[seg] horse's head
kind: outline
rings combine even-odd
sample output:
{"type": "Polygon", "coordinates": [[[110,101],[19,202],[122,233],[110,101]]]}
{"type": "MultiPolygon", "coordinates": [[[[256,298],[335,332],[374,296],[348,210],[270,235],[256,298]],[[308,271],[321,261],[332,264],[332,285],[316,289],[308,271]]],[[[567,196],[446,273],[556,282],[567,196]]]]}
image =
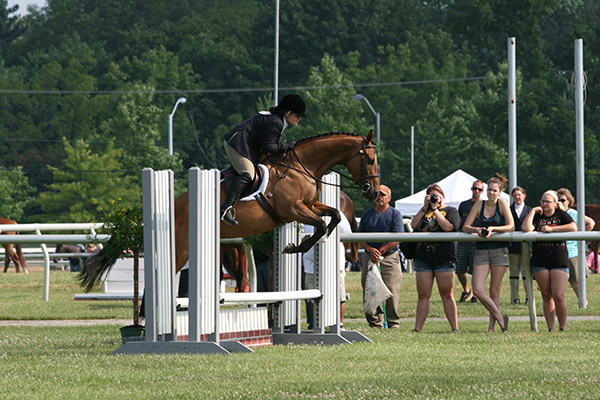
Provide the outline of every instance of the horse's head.
{"type": "Polygon", "coordinates": [[[366,137],[361,137],[362,140],[357,154],[349,158],[344,164],[351,174],[356,182],[361,188],[364,197],[372,201],[376,200],[379,189],[379,176],[377,163],[376,146],[373,142],[374,133],[372,129],[366,137]]]}

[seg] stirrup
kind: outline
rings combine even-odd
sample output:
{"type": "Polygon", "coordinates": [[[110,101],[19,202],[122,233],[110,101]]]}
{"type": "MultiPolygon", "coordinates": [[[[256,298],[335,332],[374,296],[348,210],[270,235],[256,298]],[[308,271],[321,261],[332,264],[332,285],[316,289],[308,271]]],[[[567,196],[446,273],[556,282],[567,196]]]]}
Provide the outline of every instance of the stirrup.
{"type": "Polygon", "coordinates": [[[239,224],[235,219],[235,213],[236,215],[235,209],[233,206],[229,206],[223,211],[220,219],[227,224],[234,226],[238,226],[239,224]]]}

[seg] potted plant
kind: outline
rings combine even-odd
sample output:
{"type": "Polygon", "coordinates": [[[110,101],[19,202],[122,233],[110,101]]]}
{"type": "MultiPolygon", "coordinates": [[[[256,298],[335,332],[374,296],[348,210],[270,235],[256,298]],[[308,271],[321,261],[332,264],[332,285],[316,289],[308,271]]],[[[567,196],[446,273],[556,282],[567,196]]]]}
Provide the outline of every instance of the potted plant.
{"type": "Polygon", "coordinates": [[[133,302],[134,309],[133,316],[133,325],[127,326],[121,328],[122,339],[123,343],[132,340],[141,340],[144,335],[144,327],[139,324],[139,259],[140,255],[143,251],[143,211],[141,207],[124,207],[119,199],[113,201],[110,210],[104,212],[103,219],[104,225],[103,230],[111,236],[110,240],[104,245],[103,251],[106,263],[114,264],[119,259],[129,257],[133,257],[134,264],[133,267],[133,291],[134,295],[133,302]]]}

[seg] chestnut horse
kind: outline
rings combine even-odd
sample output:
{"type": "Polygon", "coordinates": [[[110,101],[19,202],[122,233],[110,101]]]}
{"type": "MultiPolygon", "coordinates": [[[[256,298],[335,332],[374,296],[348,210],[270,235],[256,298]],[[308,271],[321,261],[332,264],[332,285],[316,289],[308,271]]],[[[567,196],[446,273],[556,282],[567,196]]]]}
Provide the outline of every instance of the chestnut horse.
{"type": "MultiPolygon", "coordinates": [[[[15,270],[18,274],[22,270],[27,273],[29,273],[28,266],[23,254],[21,244],[12,245],[14,244],[3,244],[5,251],[5,262],[4,273],[7,273],[9,266],[11,260],[15,265],[15,270]]],[[[0,224],[17,224],[17,222],[13,220],[4,218],[0,218],[0,224]]],[[[2,231],[1,234],[11,234],[9,235],[19,234],[19,232],[13,231],[2,231]]]]}
{"type": "MultiPolygon", "coordinates": [[[[299,245],[289,243],[284,253],[306,252],[323,236],[331,232],[340,221],[340,216],[337,210],[318,201],[322,176],[337,164],[345,166],[361,189],[365,198],[372,200],[376,199],[379,188],[379,177],[372,129],[366,137],[347,133],[329,133],[299,140],[291,151],[281,154],[271,155],[262,161],[269,169],[269,182],[265,191],[266,199],[283,223],[295,221],[316,227],[314,234],[303,239],[299,245]],[[328,226],[324,221],[323,216],[332,217],[328,226]]],[[[236,207],[238,227],[220,223],[221,238],[233,238],[250,236],[271,230],[278,225],[256,201],[238,202],[236,207]]],[[[176,271],[180,270],[188,261],[189,205],[188,193],[184,193],[175,200],[175,219],[176,271]]],[[[103,251],[87,260],[78,277],[83,288],[89,291],[100,278],[102,274],[110,269],[116,260],[106,260],[103,251]]],[[[226,198],[226,191],[222,184],[221,191],[221,199],[226,198]]]]}
{"type": "MultiPolygon", "coordinates": [[[[236,291],[241,292],[250,292],[248,273],[247,256],[244,245],[240,244],[225,244],[221,246],[223,250],[222,262],[225,269],[236,281],[236,291]]],[[[354,215],[354,206],[352,201],[348,195],[340,190],[340,210],[348,220],[351,226],[352,232],[357,232],[358,228],[357,220],[354,215]]],[[[358,258],[358,243],[344,243],[345,247],[351,249],[351,262],[357,262],[358,258]]]]}

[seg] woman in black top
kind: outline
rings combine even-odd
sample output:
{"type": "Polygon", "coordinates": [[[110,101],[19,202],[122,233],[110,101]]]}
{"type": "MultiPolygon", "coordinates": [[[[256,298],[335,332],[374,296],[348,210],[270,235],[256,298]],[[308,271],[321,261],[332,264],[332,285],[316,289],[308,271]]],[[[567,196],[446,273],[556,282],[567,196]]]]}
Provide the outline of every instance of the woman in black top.
{"type": "Polygon", "coordinates": [[[281,153],[293,149],[293,142],[283,143],[279,142],[281,136],[288,125],[297,126],[302,117],[305,117],[306,106],[301,97],[296,94],[285,95],[278,105],[265,112],[244,121],[236,126],[225,135],[225,148],[234,168],[239,174],[232,183],[226,198],[220,210],[221,220],[228,224],[237,226],[239,222],[235,221],[235,204],[246,186],[253,181],[255,173],[255,167],[259,162],[261,155],[268,153],[281,153]]]}
{"type": "MultiPolygon", "coordinates": [[[[414,263],[415,267],[418,298],[414,330],[421,333],[430,308],[430,301],[434,280],[436,281],[442,301],[445,314],[453,332],[458,332],[457,311],[456,302],[453,295],[454,281],[456,267],[455,242],[422,242],[417,245],[414,263]]],[[[423,207],[411,221],[411,225],[416,232],[454,232],[459,228],[460,220],[458,212],[455,208],[444,203],[444,192],[438,184],[432,184],[427,188],[423,207]]]]}
{"type": "MultiPolygon", "coordinates": [[[[537,282],[543,297],[543,310],[549,331],[553,331],[555,326],[555,317],[558,317],[560,331],[564,331],[568,314],[565,293],[569,275],[569,259],[565,241],[552,242],[548,241],[535,241],[533,245],[533,254],[531,260],[531,269],[534,277],[537,282]]],[[[577,225],[565,210],[563,204],[558,201],[558,194],[554,191],[546,191],[541,198],[541,205],[533,208],[522,224],[522,231],[527,232],[536,231],[545,233],[558,232],[569,232],[577,230],[577,225]]]]}
{"type": "MultiPolygon", "coordinates": [[[[496,321],[504,332],[508,329],[508,316],[502,316],[499,308],[500,304],[500,292],[502,280],[509,264],[508,249],[508,242],[497,242],[488,240],[476,242],[473,266],[472,286],[474,294],[490,313],[488,332],[493,333],[496,321]],[[488,276],[490,274],[489,295],[485,292],[485,284],[488,276]]],[[[514,221],[507,201],[499,197],[506,185],[507,179],[498,173],[488,180],[487,201],[481,200],[474,205],[463,226],[463,232],[474,233],[483,238],[490,238],[491,232],[509,232],[514,230],[514,221]]]]}

